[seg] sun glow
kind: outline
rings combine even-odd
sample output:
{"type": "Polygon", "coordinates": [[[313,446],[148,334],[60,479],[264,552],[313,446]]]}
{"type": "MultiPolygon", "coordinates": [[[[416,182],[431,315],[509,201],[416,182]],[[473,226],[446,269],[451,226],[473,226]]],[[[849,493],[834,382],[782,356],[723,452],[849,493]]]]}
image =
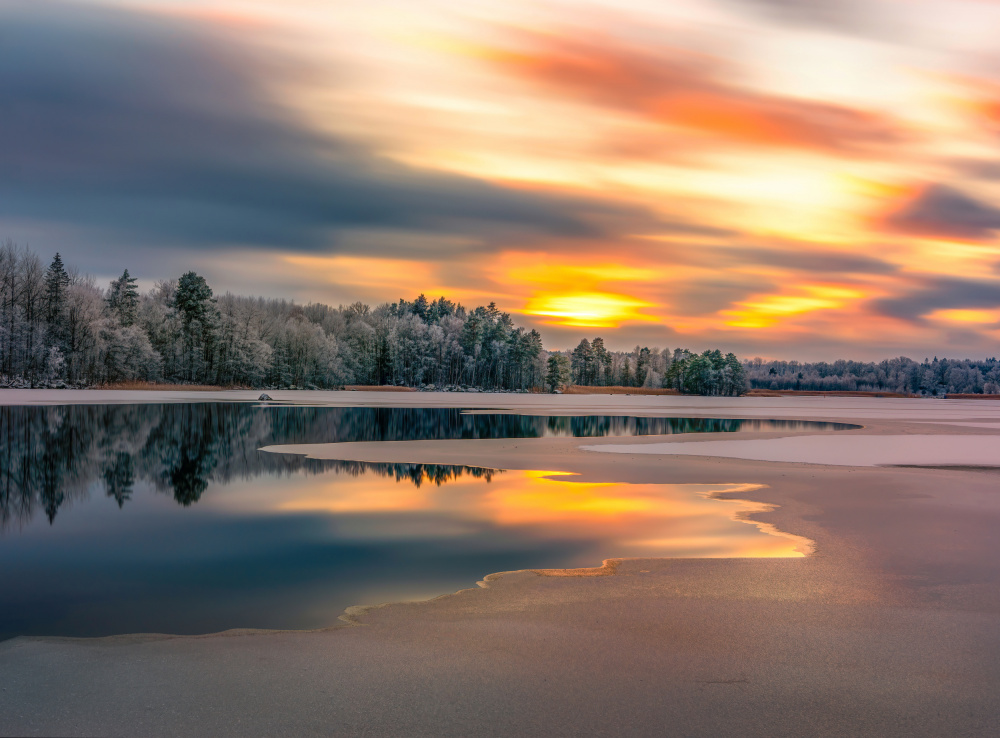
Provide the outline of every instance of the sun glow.
{"type": "Polygon", "coordinates": [[[940,309],[932,312],[925,316],[928,320],[950,323],[971,324],[981,324],[985,325],[1000,323],[1000,310],[968,309],[940,309]]]}
{"type": "Polygon", "coordinates": [[[843,308],[850,303],[866,296],[865,292],[857,288],[826,285],[807,285],[792,294],[765,295],[758,298],[739,303],[739,307],[734,310],[723,311],[722,315],[727,316],[726,325],[731,327],[748,328],[765,328],[774,325],[787,318],[817,311],[843,308]]]}
{"type": "Polygon", "coordinates": [[[639,312],[644,308],[652,307],[652,304],[629,296],[606,293],[591,292],[575,294],[538,295],[530,299],[523,310],[524,314],[542,317],[547,324],[575,327],[616,327],[628,321],[655,322],[659,319],[639,312]]]}

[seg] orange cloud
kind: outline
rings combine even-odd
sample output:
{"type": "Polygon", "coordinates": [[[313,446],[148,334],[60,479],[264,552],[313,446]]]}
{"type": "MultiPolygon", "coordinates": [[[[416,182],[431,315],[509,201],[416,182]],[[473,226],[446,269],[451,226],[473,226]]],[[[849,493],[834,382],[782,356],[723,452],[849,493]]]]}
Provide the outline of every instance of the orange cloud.
{"type": "Polygon", "coordinates": [[[843,285],[817,284],[813,285],[802,285],[790,292],[764,295],[739,303],[737,309],[722,311],[727,326],[737,328],[766,328],[790,318],[822,310],[838,310],[849,306],[868,296],[865,291],[856,287],[843,285]]]}
{"type": "Polygon", "coordinates": [[[662,124],[683,128],[741,144],[843,153],[856,153],[902,140],[904,136],[897,124],[886,116],[841,105],[764,93],[736,86],[722,78],[732,73],[716,60],[673,49],[655,54],[619,46],[607,39],[584,41],[525,33],[520,40],[529,50],[487,49],[478,54],[506,71],[569,97],[593,104],[625,110],[662,124]]]}

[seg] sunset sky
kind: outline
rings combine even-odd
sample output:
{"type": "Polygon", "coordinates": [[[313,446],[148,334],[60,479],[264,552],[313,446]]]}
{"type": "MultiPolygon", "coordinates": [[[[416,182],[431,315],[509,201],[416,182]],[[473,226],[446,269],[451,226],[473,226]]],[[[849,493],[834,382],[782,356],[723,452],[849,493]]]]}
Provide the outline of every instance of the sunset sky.
{"type": "Polygon", "coordinates": [[[985,0],[541,0],[123,0],[103,3],[7,0],[0,5],[0,235],[31,246],[46,262],[57,249],[68,262],[106,281],[126,267],[145,285],[194,269],[221,291],[337,303],[446,295],[470,307],[494,300],[520,324],[539,328],[548,348],[565,348],[599,334],[609,346],[717,347],[746,356],[809,359],[1000,355],[1000,2],[985,0]]]}

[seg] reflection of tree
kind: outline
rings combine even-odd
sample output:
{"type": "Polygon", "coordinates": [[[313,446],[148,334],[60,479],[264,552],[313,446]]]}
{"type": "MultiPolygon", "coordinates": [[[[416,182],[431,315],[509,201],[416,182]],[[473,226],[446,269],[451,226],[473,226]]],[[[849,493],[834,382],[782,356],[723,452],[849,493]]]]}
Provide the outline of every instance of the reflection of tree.
{"type": "Polygon", "coordinates": [[[126,500],[130,499],[135,481],[134,468],[134,462],[132,456],[125,452],[119,451],[110,458],[104,468],[103,477],[105,484],[107,495],[114,498],[120,509],[126,500]]]}
{"type": "Polygon", "coordinates": [[[353,476],[360,476],[370,473],[393,478],[398,482],[409,481],[419,488],[426,482],[440,486],[447,482],[456,480],[465,475],[490,482],[495,474],[501,474],[502,470],[475,467],[448,465],[381,463],[345,461],[323,461],[323,470],[333,470],[353,476]]]}
{"type": "Polygon", "coordinates": [[[401,464],[374,464],[311,460],[295,455],[263,453],[257,450],[266,445],[333,442],[542,437],[546,435],[599,436],[817,428],[817,424],[795,421],[763,421],[731,419],[651,418],[616,416],[549,417],[494,414],[465,414],[456,409],[265,407],[242,403],[181,403],[154,405],[100,405],[0,407],[0,529],[26,523],[42,509],[51,523],[62,506],[87,495],[95,483],[102,483],[107,495],[123,506],[141,480],[174,497],[182,506],[197,502],[209,485],[268,474],[313,473],[335,470],[352,474],[375,473],[419,486],[426,483],[444,484],[465,474],[489,480],[494,471],[460,466],[401,464]]]}

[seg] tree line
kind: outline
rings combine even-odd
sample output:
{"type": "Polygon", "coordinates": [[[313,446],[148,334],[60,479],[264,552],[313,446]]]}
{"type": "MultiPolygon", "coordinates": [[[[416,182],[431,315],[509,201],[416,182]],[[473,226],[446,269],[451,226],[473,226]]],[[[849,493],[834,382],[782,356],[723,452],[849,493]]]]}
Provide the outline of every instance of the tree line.
{"type": "Polygon", "coordinates": [[[192,272],[159,283],[143,294],[127,269],[106,288],[64,263],[58,252],[46,267],[35,253],[8,240],[0,246],[0,386],[81,387],[138,381],[274,388],[332,388],[348,385],[393,385],[442,388],[450,386],[500,390],[553,390],[567,385],[663,388],[704,395],[743,395],[748,389],[900,392],[910,394],[1000,393],[1000,365],[995,358],[976,360],[891,358],[880,362],[815,362],[744,360],[714,349],[700,353],[637,346],[631,351],[609,351],[602,338],[584,339],[571,351],[545,351],[539,332],[520,327],[493,303],[469,310],[445,298],[405,300],[371,307],[359,302],[350,305],[298,304],[285,300],[215,293],[204,277],[192,272]]]}
{"type": "Polygon", "coordinates": [[[66,266],[58,253],[46,268],[34,253],[9,241],[0,246],[0,386],[89,386],[137,381],[257,387],[334,388],[345,384],[427,386],[462,385],[486,389],[527,390],[542,386],[545,357],[539,332],[515,326],[510,315],[491,304],[469,310],[443,297],[431,302],[422,295],[415,300],[370,307],[361,303],[336,307],[320,304],[299,305],[285,300],[215,294],[204,277],[190,271],[173,280],[161,281],[143,295],[127,269],[104,290],[92,278],[66,266]]]}
{"type": "Polygon", "coordinates": [[[937,396],[948,394],[1000,394],[1000,363],[995,357],[982,360],[935,358],[919,362],[904,356],[876,362],[860,362],[844,360],[828,362],[768,361],[758,357],[745,361],[746,374],[751,388],[782,390],[851,391],[878,391],[937,396]]]}
{"type": "Polygon", "coordinates": [[[609,351],[600,336],[590,340],[585,338],[570,352],[550,354],[547,363],[546,383],[551,390],[570,383],[582,386],[595,386],[675,389],[683,393],[706,395],[738,396],[744,394],[748,387],[743,363],[732,353],[724,355],[718,350],[707,350],[699,354],[686,349],[662,349],[636,346],[632,351],[609,351]]]}

